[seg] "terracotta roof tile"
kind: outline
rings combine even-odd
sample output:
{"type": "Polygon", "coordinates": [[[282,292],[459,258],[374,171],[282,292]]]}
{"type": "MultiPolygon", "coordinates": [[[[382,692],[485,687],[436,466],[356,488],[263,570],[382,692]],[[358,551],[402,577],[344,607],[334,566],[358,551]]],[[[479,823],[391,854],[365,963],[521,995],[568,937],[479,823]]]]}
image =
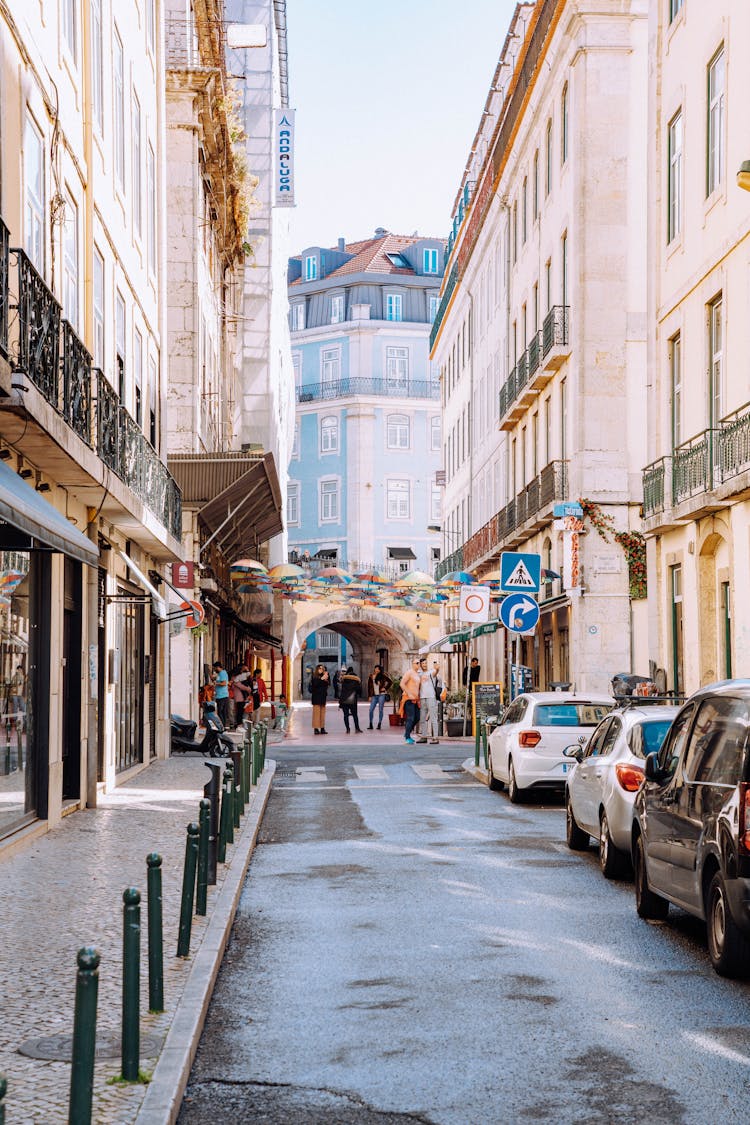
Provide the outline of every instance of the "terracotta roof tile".
{"type": "MultiPolygon", "coordinates": [[[[386,255],[390,253],[397,253],[422,239],[418,236],[404,236],[388,233],[379,237],[345,244],[345,252],[353,256],[341,266],[327,274],[325,280],[332,278],[363,272],[372,272],[392,275],[415,276],[414,269],[395,266],[386,255]]],[[[302,284],[304,279],[300,278],[292,282],[292,286],[302,284]]]]}

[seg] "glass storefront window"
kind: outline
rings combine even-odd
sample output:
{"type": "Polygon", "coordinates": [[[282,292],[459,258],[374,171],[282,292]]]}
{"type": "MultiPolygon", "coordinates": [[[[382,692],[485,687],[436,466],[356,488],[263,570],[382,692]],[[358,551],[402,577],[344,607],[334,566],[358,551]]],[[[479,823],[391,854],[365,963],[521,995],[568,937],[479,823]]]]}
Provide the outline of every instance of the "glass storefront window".
{"type": "Polygon", "coordinates": [[[32,628],[31,609],[34,601],[33,592],[35,557],[30,552],[0,550],[0,837],[17,827],[36,812],[36,756],[34,748],[34,714],[37,662],[35,650],[38,630],[32,628]]]}

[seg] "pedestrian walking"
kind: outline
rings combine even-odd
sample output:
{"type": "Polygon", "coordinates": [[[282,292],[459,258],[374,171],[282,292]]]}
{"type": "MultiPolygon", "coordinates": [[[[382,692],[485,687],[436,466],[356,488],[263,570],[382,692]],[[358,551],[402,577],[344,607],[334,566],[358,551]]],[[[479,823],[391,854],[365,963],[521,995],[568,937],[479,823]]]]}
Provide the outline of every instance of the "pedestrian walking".
{"type": "Polygon", "coordinates": [[[412,658],[411,667],[401,676],[402,702],[403,711],[405,718],[405,726],[404,739],[406,743],[413,744],[415,740],[411,736],[412,732],[418,723],[420,712],[419,704],[420,692],[420,662],[419,657],[412,658]]]}
{"type": "Polygon", "coordinates": [[[268,693],[266,685],[261,673],[261,669],[258,666],[253,672],[251,677],[248,682],[251,689],[253,708],[250,718],[253,725],[257,724],[260,718],[260,712],[261,704],[268,700],[268,693]]]}
{"type": "Polygon", "coordinates": [[[473,656],[470,663],[470,667],[464,666],[462,673],[462,685],[466,687],[467,679],[467,671],[469,675],[469,685],[473,684],[479,681],[481,671],[481,667],[477,658],[473,656]]]}
{"type": "Polygon", "coordinates": [[[242,727],[243,723],[245,705],[253,693],[248,682],[250,678],[250,673],[247,663],[233,669],[229,687],[229,695],[234,707],[233,725],[236,729],[242,727]]]}
{"type": "Polygon", "coordinates": [[[310,683],[310,691],[312,703],[312,722],[315,735],[327,734],[325,727],[325,712],[327,696],[329,685],[329,675],[323,664],[318,664],[313,672],[310,683]]]}
{"type": "Polygon", "coordinates": [[[343,669],[337,667],[333,676],[333,683],[334,697],[337,701],[340,696],[340,687],[343,669]]]}
{"type": "Polygon", "coordinates": [[[385,703],[392,681],[380,664],[376,664],[368,680],[369,718],[369,730],[373,730],[373,719],[377,708],[378,710],[378,721],[377,728],[381,730],[385,703]]]}
{"type": "Polygon", "coordinates": [[[225,730],[229,727],[229,676],[221,661],[216,660],[213,664],[214,693],[218,718],[225,730]]]}
{"type": "Polygon", "coordinates": [[[439,679],[428,670],[428,661],[425,656],[420,662],[420,711],[419,742],[424,743],[429,740],[433,744],[437,744],[439,740],[438,711],[438,703],[443,691],[443,686],[439,679]]]}
{"type": "Polygon", "coordinates": [[[361,734],[361,729],[359,725],[357,706],[361,691],[361,681],[350,665],[341,679],[339,705],[343,712],[346,733],[350,733],[350,718],[353,720],[355,731],[361,734]]]}

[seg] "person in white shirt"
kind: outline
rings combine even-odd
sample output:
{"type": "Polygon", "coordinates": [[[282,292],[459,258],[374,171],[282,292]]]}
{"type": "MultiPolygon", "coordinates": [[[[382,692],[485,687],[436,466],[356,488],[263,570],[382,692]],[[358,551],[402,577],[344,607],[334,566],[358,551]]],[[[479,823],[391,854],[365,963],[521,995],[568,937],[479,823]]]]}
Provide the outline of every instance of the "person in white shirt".
{"type": "Polygon", "coordinates": [[[420,660],[420,737],[418,741],[422,743],[429,741],[433,744],[438,744],[438,701],[443,690],[442,685],[436,675],[428,671],[428,662],[426,656],[420,660]]]}

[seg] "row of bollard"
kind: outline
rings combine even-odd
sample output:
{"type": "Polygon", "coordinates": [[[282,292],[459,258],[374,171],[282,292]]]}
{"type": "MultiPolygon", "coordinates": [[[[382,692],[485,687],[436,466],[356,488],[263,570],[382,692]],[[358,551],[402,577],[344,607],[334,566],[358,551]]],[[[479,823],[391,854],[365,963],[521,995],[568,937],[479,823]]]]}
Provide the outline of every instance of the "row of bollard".
{"type": "MultiPolygon", "coordinates": [[[[188,824],[184,866],[177,950],[177,957],[189,958],[193,914],[206,916],[208,886],[217,882],[217,862],[226,863],[227,847],[234,842],[234,834],[265,765],[267,725],[262,722],[253,727],[241,746],[232,752],[219,783],[222,763],[206,761],[212,773],[199,805],[199,822],[188,824]]],[[[92,1110],[100,954],[88,946],[78,951],[68,1125],[90,1125],[92,1110]]],[[[123,973],[121,1063],[123,1081],[138,1082],[140,1073],[140,1000],[141,894],[135,887],[123,892],[123,973]]],[[[164,1011],[164,989],[161,855],[153,853],[147,856],[147,894],[149,1011],[164,1011]]],[[[0,1075],[0,1125],[4,1125],[7,1081],[0,1075]]]]}
{"type": "Polygon", "coordinates": [[[480,746],[483,753],[484,769],[488,770],[488,736],[486,720],[482,718],[477,720],[475,727],[475,766],[479,768],[480,762],[480,746]]]}

